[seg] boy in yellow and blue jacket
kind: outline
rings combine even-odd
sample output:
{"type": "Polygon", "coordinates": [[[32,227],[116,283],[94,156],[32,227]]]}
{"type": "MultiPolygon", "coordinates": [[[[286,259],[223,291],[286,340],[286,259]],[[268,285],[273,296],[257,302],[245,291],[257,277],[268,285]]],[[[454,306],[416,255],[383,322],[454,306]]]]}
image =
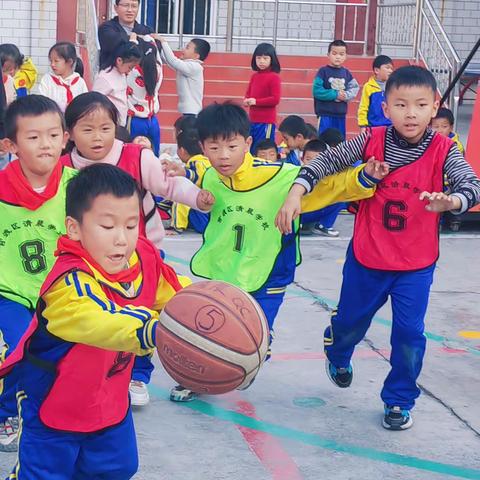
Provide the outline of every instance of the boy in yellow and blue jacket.
{"type": "Polygon", "coordinates": [[[370,77],[366,84],[363,86],[361,98],[358,111],[358,124],[361,129],[368,127],[381,126],[387,126],[391,125],[391,121],[385,117],[383,110],[382,104],[385,100],[384,94],[386,81],[387,81],[394,69],[392,59],[385,55],[379,55],[374,59],[373,66],[374,75],[370,77]]]}
{"type": "MultiPolygon", "coordinates": [[[[177,155],[184,164],[184,168],[177,169],[177,174],[184,176],[196,185],[200,185],[205,172],[211,165],[207,157],[203,155],[198,135],[195,129],[190,129],[179,133],[177,137],[177,155]]],[[[193,228],[197,233],[203,233],[209,220],[209,213],[198,212],[183,204],[173,203],[172,208],[172,227],[179,234],[189,227],[193,228]]]]}
{"type": "Polygon", "coordinates": [[[57,259],[43,283],[31,323],[16,346],[0,363],[0,376],[8,375],[14,366],[20,370],[17,396],[22,425],[17,462],[9,478],[18,480],[75,479],[98,479],[103,478],[125,480],[132,478],[138,469],[138,455],[129,395],[129,387],[135,355],[150,355],[156,346],[156,328],[160,311],[183,285],[172,268],[163,263],[155,246],[139,235],[141,193],[132,177],[115,166],[99,163],[82,169],[67,186],[65,227],[67,234],[59,237],[55,254],[57,259]]]}
{"type": "Polygon", "coordinates": [[[435,117],[433,118],[431,123],[432,129],[436,131],[442,135],[447,137],[457,144],[458,149],[460,153],[464,154],[464,147],[460,140],[459,135],[454,130],[454,126],[455,120],[452,111],[447,108],[439,108],[439,109],[435,117]]]}

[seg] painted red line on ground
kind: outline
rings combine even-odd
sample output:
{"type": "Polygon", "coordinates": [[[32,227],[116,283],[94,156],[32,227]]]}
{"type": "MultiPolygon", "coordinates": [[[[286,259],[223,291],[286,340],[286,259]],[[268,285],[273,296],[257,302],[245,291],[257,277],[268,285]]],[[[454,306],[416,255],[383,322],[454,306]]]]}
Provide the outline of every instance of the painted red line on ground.
{"type": "MultiPolygon", "coordinates": [[[[249,448],[256,456],[265,468],[272,476],[272,480],[303,480],[297,465],[284,448],[279,440],[270,434],[238,425],[235,425],[244,438],[249,448]]],[[[234,401],[235,408],[236,412],[258,420],[254,406],[249,402],[242,399],[238,393],[233,392],[227,396],[234,401]]]]}
{"type": "MultiPolygon", "coordinates": [[[[279,353],[277,354],[273,353],[272,357],[272,361],[310,360],[323,360],[326,358],[324,352],[301,352],[295,353],[279,353]]],[[[379,353],[387,357],[390,357],[391,349],[381,349],[376,351],[368,350],[357,350],[354,354],[353,359],[365,359],[378,357],[379,353]]],[[[433,347],[428,349],[430,351],[435,351],[451,355],[461,355],[469,353],[465,350],[446,347],[433,347]]]]}

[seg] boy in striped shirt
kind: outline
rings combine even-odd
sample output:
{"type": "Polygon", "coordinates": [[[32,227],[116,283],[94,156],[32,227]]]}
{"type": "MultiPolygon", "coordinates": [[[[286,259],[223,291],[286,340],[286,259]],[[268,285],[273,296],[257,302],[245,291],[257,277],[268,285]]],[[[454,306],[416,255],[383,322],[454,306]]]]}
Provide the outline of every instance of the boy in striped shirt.
{"type": "Polygon", "coordinates": [[[357,137],[321,154],[301,171],[276,219],[276,224],[283,233],[290,233],[292,219],[299,215],[301,197],[308,192],[323,178],[348,168],[359,158],[366,160],[374,156],[377,161],[386,160],[391,174],[379,185],[375,197],[361,201],[355,224],[353,238],[347,252],[341,293],[337,311],[333,312],[330,326],[326,328],[324,338],[327,376],[340,388],[349,388],[353,378],[351,359],[355,347],[364,337],[376,312],[391,298],[393,312],[391,369],[385,381],[381,394],[385,407],[382,425],[387,429],[400,430],[411,428],[413,421],[410,412],[420,392],[416,382],[421,370],[425,350],[424,321],[433,274],[439,253],[439,241],[438,234],[440,213],[448,210],[459,215],[480,202],[480,182],[452,140],[431,130],[428,125],[437,112],[439,103],[435,98],[437,88],[435,79],[429,71],[417,66],[401,67],[390,76],[385,89],[386,101],[383,106],[385,114],[392,122],[392,126],[369,129],[357,137]],[[444,174],[451,185],[451,195],[443,193],[444,174]]]}

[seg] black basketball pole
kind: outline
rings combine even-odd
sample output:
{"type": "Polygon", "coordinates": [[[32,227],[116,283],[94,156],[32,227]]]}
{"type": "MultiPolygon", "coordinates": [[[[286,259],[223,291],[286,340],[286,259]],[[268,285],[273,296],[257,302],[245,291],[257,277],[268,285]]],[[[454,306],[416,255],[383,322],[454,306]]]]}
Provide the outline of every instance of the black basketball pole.
{"type": "Polygon", "coordinates": [[[443,105],[449,97],[456,84],[459,80],[468,66],[471,60],[477,51],[480,47],[480,36],[475,45],[457,73],[444,94],[443,95],[440,102],[440,105],[443,105]]]}

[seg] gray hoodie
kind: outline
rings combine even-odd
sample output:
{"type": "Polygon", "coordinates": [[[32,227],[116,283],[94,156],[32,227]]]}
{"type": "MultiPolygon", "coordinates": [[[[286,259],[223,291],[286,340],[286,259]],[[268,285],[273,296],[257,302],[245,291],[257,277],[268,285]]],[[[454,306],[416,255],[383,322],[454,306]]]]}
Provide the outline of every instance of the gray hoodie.
{"type": "Polygon", "coordinates": [[[202,108],[204,86],[203,67],[203,61],[192,59],[184,60],[177,58],[168,44],[165,41],[162,45],[162,56],[167,64],[176,71],[176,77],[177,91],[179,99],[178,106],[178,111],[182,114],[198,114],[202,108]]]}

